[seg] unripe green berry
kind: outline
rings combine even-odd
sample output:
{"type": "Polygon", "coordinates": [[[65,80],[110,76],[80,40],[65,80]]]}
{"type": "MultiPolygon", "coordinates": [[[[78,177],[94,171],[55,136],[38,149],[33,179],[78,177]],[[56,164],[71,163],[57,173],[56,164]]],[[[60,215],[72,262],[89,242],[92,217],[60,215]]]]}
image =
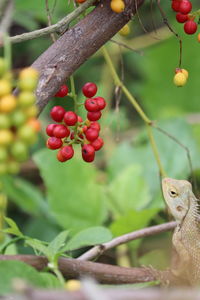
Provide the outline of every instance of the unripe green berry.
{"type": "Polygon", "coordinates": [[[18,103],[22,108],[26,108],[31,106],[36,102],[36,98],[33,92],[28,91],[24,91],[20,93],[18,97],[18,103]]]}
{"type": "Polygon", "coordinates": [[[28,159],[28,149],[25,143],[24,143],[20,141],[17,141],[13,143],[10,149],[10,153],[12,154],[12,156],[17,160],[15,161],[22,162],[28,159]]]}
{"type": "Polygon", "coordinates": [[[13,126],[18,127],[24,124],[27,119],[27,118],[26,114],[22,111],[21,110],[18,110],[14,111],[11,115],[11,121],[13,126]]]}
{"type": "Polygon", "coordinates": [[[0,114],[0,129],[5,129],[9,128],[11,124],[9,116],[6,114],[0,114]]]}
{"type": "Polygon", "coordinates": [[[18,137],[27,144],[32,144],[36,141],[36,137],[37,137],[35,132],[33,128],[27,125],[24,125],[20,128],[19,129],[17,133],[18,137]]]}

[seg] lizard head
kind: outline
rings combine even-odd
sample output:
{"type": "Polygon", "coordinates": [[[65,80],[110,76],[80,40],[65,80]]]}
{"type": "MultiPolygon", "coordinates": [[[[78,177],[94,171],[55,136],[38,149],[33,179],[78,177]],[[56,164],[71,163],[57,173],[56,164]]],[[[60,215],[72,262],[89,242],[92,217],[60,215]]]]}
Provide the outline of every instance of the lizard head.
{"type": "Polygon", "coordinates": [[[162,187],[164,198],[171,213],[175,219],[178,223],[181,223],[186,215],[189,209],[190,203],[190,195],[192,191],[192,187],[190,183],[188,181],[184,180],[179,180],[168,178],[164,178],[162,181],[162,187]]]}

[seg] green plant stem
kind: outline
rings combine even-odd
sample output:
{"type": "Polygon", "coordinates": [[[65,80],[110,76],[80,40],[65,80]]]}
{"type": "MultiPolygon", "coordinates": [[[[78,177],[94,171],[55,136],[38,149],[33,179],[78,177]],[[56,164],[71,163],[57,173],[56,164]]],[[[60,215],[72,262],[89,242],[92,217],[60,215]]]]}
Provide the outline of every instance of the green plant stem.
{"type": "Polygon", "coordinates": [[[7,70],[10,71],[11,69],[12,56],[11,45],[10,40],[7,34],[5,33],[3,34],[4,46],[4,55],[7,65],[7,70]]]}
{"type": "Polygon", "coordinates": [[[5,234],[2,231],[4,227],[4,218],[6,213],[7,203],[7,198],[5,194],[1,191],[0,194],[0,243],[4,241],[5,234]]]}
{"type": "Polygon", "coordinates": [[[155,140],[152,131],[153,122],[146,115],[141,107],[136,100],[129,91],[120,79],[115,69],[109,54],[105,46],[103,46],[102,49],[103,55],[112,75],[115,85],[121,88],[123,92],[126,96],[130,103],[131,103],[138,113],[147,126],[149,139],[156,161],[158,165],[159,171],[161,176],[164,177],[166,176],[166,172],[165,172],[161,162],[159,154],[155,140]]]}
{"type": "Polygon", "coordinates": [[[56,268],[53,269],[53,271],[62,285],[64,286],[65,282],[65,280],[62,274],[59,270],[57,266],[56,268]]]}

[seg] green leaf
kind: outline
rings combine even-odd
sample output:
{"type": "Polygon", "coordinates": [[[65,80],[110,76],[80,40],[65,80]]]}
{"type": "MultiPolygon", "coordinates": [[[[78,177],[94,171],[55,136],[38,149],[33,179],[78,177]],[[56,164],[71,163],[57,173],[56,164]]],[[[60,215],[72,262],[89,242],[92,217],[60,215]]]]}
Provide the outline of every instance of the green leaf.
{"type": "Polygon", "coordinates": [[[120,214],[125,214],[131,210],[139,210],[145,207],[149,203],[151,199],[149,191],[147,184],[142,176],[142,169],[139,165],[133,164],[123,170],[114,178],[110,184],[108,191],[109,198],[111,203],[113,204],[113,208],[120,214]]]}
{"type": "Polygon", "coordinates": [[[37,271],[32,267],[22,262],[18,261],[14,261],[10,260],[11,261],[0,261],[0,293],[1,295],[12,292],[12,284],[14,279],[17,278],[23,279],[26,283],[32,286],[37,287],[43,288],[52,287],[61,287],[60,283],[58,281],[56,277],[52,278],[53,274],[44,274],[37,271]]]}
{"type": "Polygon", "coordinates": [[[46,212],[46,204],[43,197],[42,193],[35,186],[23,179],[17,177],[17,178],[9,176],[6,176],[3,181],[4,190],[9,198],[11,200],[20,207],[23,211],[36,215],[36,216],[41,215],[41,212],[46,212]]]}
{"type": "Polygon", "coordinates": [[[65,251],[70,251],[76,249],[78,249],[82,247],[95,245],[103,243],[108,241],[112,239],[112,236],[111,231],[104,227],[92,227],[79,232],[68,242],[65,248],[65,251]]]}
{"type": "MultiPolygon", "coordinates": [[[[137,230],[141,229],[147,226],[151,219],[155,216],[158,211],[158,209],[145,209],[147,210],[139,211],[133,211],[127,212],[127,214],[119,218],[111,224],[110,229],[114,236],[118,236],[137,230]]],[[[138,239],[130,243],[135,246],[133,247],[138,247],[141,242],[141,239],[138,239]]]]}
{"type": "Polygon", "coordinates": [[[53,239],[48,246],[49,255],[52,257],[54,257],[65,245],[66,240],[68,236],[69,232],[70,231],[66,230],[64,231],[59,234],[53,239]]]}
{"type": "Polygon", "coordinates": [[[36,153],[34,159],[39,168],[46,187],[47,196],[50,208],[58,222],[64,229],[72,229],[76,231],[92,226],[99,225],[104,221],[106,215],[105,206],[105,196],[102,187],[96,183],[97,172],[94,166],[87,164],[80,159],[75,158],[63,164],[57,161],[55,152],[48,149],[44,149],[36,153]]]}
{"type": "Polygon", "coordinates": [[[50,255],[49,251],[47,246],[44,245],[44,242],[40,241],[40,240],[28,238],[27,240],[26,238],[25,244],[33,248],[35,252],[41,254],[41,253],[46,256],[49,257],[50,255]]]}
{"type": "Polygon", "coordinates": [[[4,218],[6,222],[10,227],[3,230],[5,233],[9,233],[20,237],[24,237],[23,233],[20,230],[17,225],[11,218],[5,217],[4,218]]]}

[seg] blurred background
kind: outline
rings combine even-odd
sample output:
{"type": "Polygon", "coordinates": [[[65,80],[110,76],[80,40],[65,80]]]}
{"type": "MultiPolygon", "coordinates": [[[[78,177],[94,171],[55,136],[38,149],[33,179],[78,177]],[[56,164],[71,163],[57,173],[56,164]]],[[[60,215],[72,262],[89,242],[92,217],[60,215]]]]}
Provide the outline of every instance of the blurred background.
{"type": "MultiPolygon", "coordinates": [[[[107,107],[100,122],[102,127],[101,134],[105,142],[103,149],[97,153],[95,163],[87,164],[82,160],[79,145],[73,159],[63,164],[57,161],[55,152],[45,148],[46,139],[45,128],[50,123],[49,112],[53,105],[61,105],[70,110],[74,108],[71,98],[53,98],[41,114],[42,130],[37,143],[32,149],[31,159],[23,165],[20,175],[16,177],[6,177],[4,183],[9,199],[8,216],[13,218],[26,235],[48,241],[52,240],[61,230],[69,229],[72,236],[84,228],[100,225],[105,226],[116,236],[152,225],[163,223],[171,219],[166,210],[161,191],[159,173],[148,138],[145,124],[123,94],[117,98],[111,74],[100,50],[75,72],[74,76],[76,89],[80,102],[84,100],[81,90],[84,83],[92,81],[98,85],[98,96],[106,97],[107,107]]],[[[116,34],[112,39],[128,46],[131,50],[110,41],[106,45],[117,71],[126,86],[137,100],[149,118],[156,121],[160,127],[178,139],[178,143],[156,130],[153,131],[158,148],[161,161],[169,177],[180,179],[188,179],[196,182],[195,193],[199,196],[200,172],[200,100],[199,95],[200,45],[197,41],[197,34],[190,36],[184,33],[182,24],[177,23],[169,1],[161,1],[161,5],[173,29],[180,34],[183,41],[182,67],[189,71],[188,83],[180,89],[173,84],[174,73],[179,61],[179,41],[163,23],[158,7],[154,2],[146,1],[129,24],[131,33],[125,37],[116,34]],[[188,147],[192,162],[192,173],[190,168],[186,150],[178,144],[188,147]]],[[[160,269],[169,265],[171,233],[165,233],[135,241],[105,254],[101,259],[105,262],[127,266],[152,265],[160,269]]],[[[31,1],[21,0],[15,2],[14,20],[11,29],[11,36],[45,27],[47,23],[47,18],[44,1],[39,0],[31,1]]],[[[13,45],[13,68],[17,69],[28,66],[52,44],[49,36],[13,45]]],[[[73,9],[73,4],[66,1],[58,1],[48,0],[54,24],[73,9]]],[[[30,249],[20,244],[9,251],[13,252],[32,253],[30,249]]],[[[199,9],[197,0],[192,0],[194,10],[199,9]]],[[[86,249],[82,249],[71,254],[75,257],[86,249]]],[[[80,115],[85,117],[84,109],[80,109],[80,115]]]]}

